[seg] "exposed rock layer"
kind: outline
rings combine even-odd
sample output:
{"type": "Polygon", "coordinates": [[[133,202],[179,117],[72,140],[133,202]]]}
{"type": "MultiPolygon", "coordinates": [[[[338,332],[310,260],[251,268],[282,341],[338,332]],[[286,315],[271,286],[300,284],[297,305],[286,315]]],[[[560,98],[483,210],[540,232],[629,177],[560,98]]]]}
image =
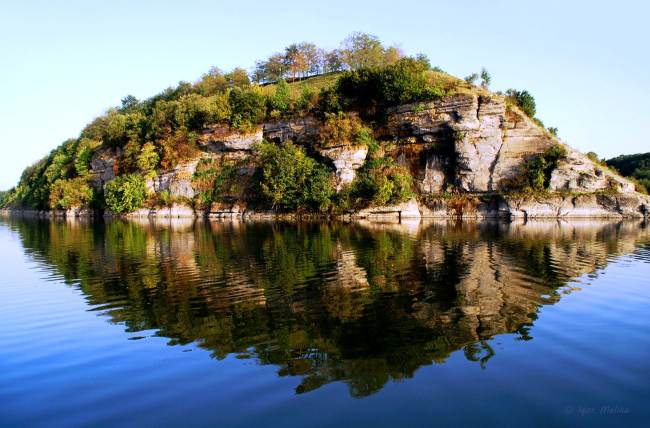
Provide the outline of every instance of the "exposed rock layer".
{"type": "MultiPolygon", "coordinates": [[[[420,202],[411,201],[396,207],[372,207],[353,214],[358,217],[376,216],[421,217],[606,217],[641,216],[648,211],[648,198],[635,192],[633,184],[567,146],[567,156],[553,172],[550,181],[550,190],[567,194],[538,197],[480,196],[484,193],[501,192],[504,181],[519,173],[524,162],[560,142],[515,107],[507,107],[504,97],[466,94],[446,98],[434,102],[403,105],[388,110],[384,124],[376,133],[375,137],[393,147],[390,153],[400,165],[408,168],[413,175],[420,202]],[[452,189],[457,192],[454,198],[441,198],[440,193],[452,189]]],[[[175,201],[188,201],[196,195],[192,179],[201,158],[238,161],[238,175],[244,178],[252,176],[251,150],[264,139],[280,143],[290,139],[333,166],[337,181],[337,189],[351,182],[367,157],[368,149],[364,147],[339,146],[323,148],[319,145],[320,120],[312,116],[302,118],[266,123],[246,133],[235,132],[222,125],[207,126],[199,137],[200,155],[181,163],[171,170],[161,171],[147,183],[150,190],[159,193],[165,191],[175,201]]],[[[247,208],[247,193],[240,189],[220,202],[196,211],[189,207],[139,211],[132,215],[183,216],[188,215],[237,216],[253,214],[247,208]]],[[[99,190],[119,172],[120,150],[102,149],[96,153],[91,162],[93,183],[99,190]]]]}

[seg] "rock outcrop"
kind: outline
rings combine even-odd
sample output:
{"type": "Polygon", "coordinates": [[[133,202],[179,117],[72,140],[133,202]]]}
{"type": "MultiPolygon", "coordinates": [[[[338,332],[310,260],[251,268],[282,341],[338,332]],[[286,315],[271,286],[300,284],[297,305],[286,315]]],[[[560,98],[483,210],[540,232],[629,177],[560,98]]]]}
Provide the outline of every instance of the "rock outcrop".
{"type": "Polygon", "coordinates": [[[352,183],[356,175],[356,171],[362,166],[365,161],[368,151],[368,147],[350,147],[342,146],[318,150],[321,155],[331,160],[335,168],[335,172],[337,180],[337,190],[340,190],[343,185],[352,183]]]}
{"type": "Polygon", "coordinates": [[[515,175],[523,160],[542,152],[557,142],[517,109],[506,109],[505,98],[496,95],[488,97],[468,94],[451,97],[429,103],[409,104],[389,110],[387,125],[383,132],[400,144],[418,144],[423,146],[425,154],[424,167],[416,165],[411,169],[416,169],[420,189],[425,192],[437,192],[443,189],[444,179],[450,169],[454,170],[448,181],[464,191],[471,192],[498,191],[501,180],[515,175]]]}
{"type": "Polygon", "coordinates": [[[259,126],[251,132],[242,133],[232,131],[227,125],[214,125],[206,127],[199,138],[198,144],[203,150],[213,152],[236,151],[250,151],[255,144],[262,142],[263,138],[263,128],[259,126]]]}
{"type": "Polygon", "coordinates": [[[311,144],[318,140],[320,124],[318,120],[311,116],[283,121],[272,122],[263,124],[263,136],[268,140],[276,142],[282,142],[290,140],[297,144],[311,144]]]}
{"type": "MultiPolygon", "coordinates": [[[[357,218],[384,218],[456,217],[463,218],[516,217],[633,217],[648,214],[650,203],[647,197],[635,192],[633,184],[597,162],[565,145],[568,153],[552,173],[549,184],[550,194],[542,196],[510,196],[502,193],[505,181],[519,174],[525,162],[561,142],[516,108],[507,104],[503,95],[467,93],[431,102],[402,105],[387,110],[385,120],[375,135],[398,164],[408,169],[414,178],[418,198],[396,206],[384,207],[371,207],[351,214],[357,218]]],[[[199,154],[167,171],[160,171],[146,184],[153,193],[167,192],[176,203],[187,201],[184,208],[177,206],[142,211],[134,214],[171,217],[196,215],[222,217],[254,215],[247,207],[249,198],[245,184],[253,175],[252,148],[264,140],[280,143],[289,140],[306,148],[309,153],[330,163],[335,170],[337,190],[352,182],[368,156],[368,147],[342,144],[325,148],[320,145],[320,120],[312,115],[300,118],[265,123],[248,132],[237,132],[224,125],[213,125],[205,128],[198,138],[199,154]],[[221,201],[195,211],[188,204],[197,194],[192,179],[202,158],[236,165],[237,185],[229,186],[230,191],[221,201]]],[[[93,185],[99,190],[119,172],[120,150],[100,149],[91,160],[93,185]]]]}

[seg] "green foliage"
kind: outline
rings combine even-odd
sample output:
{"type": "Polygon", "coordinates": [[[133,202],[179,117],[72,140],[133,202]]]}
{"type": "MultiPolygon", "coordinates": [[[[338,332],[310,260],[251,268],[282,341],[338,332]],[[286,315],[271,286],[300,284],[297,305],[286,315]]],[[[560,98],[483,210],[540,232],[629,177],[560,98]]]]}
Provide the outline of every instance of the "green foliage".
{"type": "Polygon", "coordinates": [[[475,84],[479,77],[480,76],[476,73],[472,73],[464,78],[464,79],[468,84],[473,85],[475,84]]]}
{"type": "Polygon", "coordinates": [[[100,146],[100,142],[87,139],[81,139],[78,144],[77,150],[75,155],[74,164],[74,168],[77,175],[83,176],[87,175],[90,171],[91,165],[90,165],[94,151],[98,147],[100,146]]]}
{"type": "Polygon", "coordinates": [[[15,189],[11,189],[7,191],[0,191],[0,208],[3,208],[9,204],[12,198],[12,197],[15,193],[15,189]]]}
{"type": "Polygon", "coordinates": [[[339,146],[368,146],[372,144],[374,140],[372,134],[372,130],[363,124],[361,120],[355,115],[348,115],[341,112],[337,113],[326,113],[324,123],[319,130],[320,144],[321,148],[329,148],[339,146]]]}
{"type": "Polygon", "coordinates": [[[226,161],[219,161],[212,159],[201,159],[198,164],[195,172],[192,178],[192,187],[196,190],[197,194],[196,198],[200,204],[205,206],[211,203],[219,200],[223,193],[225,183],[233,178],[237,172],[237,167],[234,163],[226,161]]]}
{"type": "Polygon", "coordinates": [[[233,128],[245,130],[258,123],[264,120],[266,112],[266,99],[260,91],[255,89],[248,89],[244,90],[239,88],[234,88],[229,95],[229,103],[231,107],[231,113],[229,119],[229,123],[233,128]]]}
{"type": "Polygon", "coordinates": [[[409,171],[402,167],[396,165],[394,159],[387,156],[383,156],[366,161],[363,167],[359,170],[350,190],[350,197],[357,204],[367,202],[377,205],[382,205],[399,203],[408,200],[414,196],[413,187],[413,179],[409,171]]]}
{"type": "Polygon", "coordinates": [[[306,85],[302,87],[301,93],[299,97],[296,102],[296,110],[303,112],[310,110],[316,105],[317,97],[317,93],[312,89],[306,85]]]}
{"type": "Polygon", "coordinates": [[[525,114],[531,118],[534,118],[536,113],[536,105],[534,97],[526,90],[520,91],[513,89],[508,89],[506,92],[506,96],[508,100],[512,102],[520,108],[525,114]]]}
{"type": "Polygon", "coordinates": [[[94,192],[83,177],[79,177],[72,179],[60,179],[54,182],[50,188],[49,201],[49,208],[55,209],[83,208],[88,206],[94,197],[94,192]]]}
{"type": "Polygon", "coordinates": [[[337,98],[327,92],[323,94],[324,102],[322,108],[326,111],[334,111],[351,107],[358,108],[372,112],[378,109],[395,105],[436,99],[444,96],[445,92],[444,88],[430,83],[426,74],[429,69],[427,63],[411,58],[402,58],[397,63],[381,68],[364,68],[344,73],[339,79],[335,88],[337,98]]]}
{"type": "Polygon", "coordinates": [[[311,210],[326,211],[330,205],[335,192],[331,171],[326,167],[307,155],[303,149],[290,142],[286,142],[281,145],[269,143],[262,143],[257,148],[257,160],[258,166],[260,194],[272,207],[287,210],[311,210]]]}
{"type": "Polygon", "coordinates": [[[164,207],[168,207],[172,205],[173,201],[173,199],[169,190],[164,190],[157,193],[158,202],[157,200],[158,205],[164,207]]]}
{"type": "Polygon", "coordinates": [[[596,152],[591,151],[585,154],[592,162],[600,163],[601,162],[596,152]]]}
{"type": "Polygon", "coordinates": [[[142,206],[146,198],[146,188],[144,180],[140,175],[132,175],[117,176],[114,180],[107,182],[104,189],[104,194],[107,207],[114,213],[119,214],[126,213],[134,211],[142,206]]]}
{"type": "Polygon", "coordinates": [[[553,171],[556,169],[560,161],[566,157],[566,148],[558,144],[549,148],[545,152],[534,157],[524,163],[519,174],[512,178],[503,180],[499,186],[505,190],[520,192],[542,192],[548,189],[553,171]]]}
{"type": "Polygon", "coordinates": [[[486,89],[488,88],[491,82],[491,76],[487,70],[486,68],[482,68],[480,75],[481,79],[481,86],[486,89]]]}
{"type": "Polygon", "coordinates": [[[351,70],[357,70],[363,68],[371,68],[380,67],[393,64],[402,57],[401,49],[394,47],[385,48],[377,37],[373,35],[359,32],[355,32],[343,41],[340,53],[342,62],[351,70]]]}
{"type": "Polygon", "coordinates": [[[549,133],[555,137],[559,136],[558,135],[558,128],[556,127],[550,127],[547,129],[549,133]]]}
{"type": "Polygon", "coordinates": [[[268,107],[271,114],[277,112],[277,117],[287,112],[292,106],[292,102],[288,83],[283,79],[277,83],[275,89],[275,93],[268,100],[268,107]]]}
{"type": "Polygon", "coordinates": [[[634,180],[638,191],[646,193],[649,188],[650,190],[650,153],[642,153],[644,154],[623,155],[604,161],[609,166],[616,168],[621,174],[634,180]]]}
{"type": "Polygon", "coordinates": [[[155,169],[159,162],[160,158],[153,143],[148,142],[143,145],[137,159],[137,165],[139,170],[147,177],[152,177],[155,173],[155,169]]]}

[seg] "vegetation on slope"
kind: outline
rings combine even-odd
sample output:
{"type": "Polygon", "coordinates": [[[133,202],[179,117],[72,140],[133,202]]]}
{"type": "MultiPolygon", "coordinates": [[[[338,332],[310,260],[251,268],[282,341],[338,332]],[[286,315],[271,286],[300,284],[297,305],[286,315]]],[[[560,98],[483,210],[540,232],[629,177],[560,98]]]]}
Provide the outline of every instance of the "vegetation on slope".
{"type": "MultiPolygon", "coordinates": [[[[481,87],[474,86],[473,79],[457,79],[432,66],[426,56],[405,57],[399,48],[385,46],[374,36],[356,32],[343,42],[339,50],[325,51],[309,43],[294,44],[262,61],[258,61],[251,75],[239,68],[225,73],[215,67],[194,83],[182,82],[142,102],[131,95],[124,98],[120,106],[110,109],[85,127],[78,138],[67,140],[43,159],[25,169],[17,187],[2,197],[1,205],[34,209],[107,208],[116,213],[132,211],[146,204],[169,204],[169,194],[150,195],[144,181],[155,176],[157,170],[167,170],[198,153],[198,138],[207,125],[219,125],[241,132],[249,131],[262,122],[311,114],[324,121],[320,137],[321,148],[344,144],[369,147],[374,151],[379,147],[372,137],[372,125],[380,121],[387,107],[408,103],[435,100],[452,94],[487,91],[491,78],[486,69],[481,72],[481,87]],[[117,158],[113,169],[118,178],[99,189],[90,164],[99,149],[110,149],[117,158]]],[[[286,210],[328,211],[366,203],[397,203],[413,195],[413,179],[408,171],[395,165],[388,156],[371,155],[354,183],[339,196],[333,189],[333,171],[307,150],[288,144],[278,147],[263,143],[255,151],[257,170],[250,190],[256,192],[261,205],[286,210]]],[[[193,180],[199,205],[208,205],[224,194],[224,183],[233,178],[234,165],[201,165],[193,180]]],[[[526,91],[512,91],[505,95],[533,118],[535,112],[534,99],[526,91]]]]}
{"type": "Polygon", "coordinates": [[[623,155],[604,161],[607,165],[616,169],[624,176],[634,179],[636,181],[637,189],[645,191],[650,190],[650,153],[641,153],[643,154],[623,155]]]}

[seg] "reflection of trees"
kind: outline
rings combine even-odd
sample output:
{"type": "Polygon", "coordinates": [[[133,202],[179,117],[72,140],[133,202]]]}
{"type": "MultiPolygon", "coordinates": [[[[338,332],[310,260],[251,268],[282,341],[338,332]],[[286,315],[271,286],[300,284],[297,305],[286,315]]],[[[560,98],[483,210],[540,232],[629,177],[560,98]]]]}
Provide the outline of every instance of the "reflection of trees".
{"type": "Polygon", "coordinates": [[[101,224],[14,221],[10,224],[20,234],[26,251],[83,291],[93,309],[109,316],[112,322],[125,324],[127,331],[156,330],[158,335],[170,338],[170,345],[196,343],[218,359],[233,353],[279,367],[279,375],[301,377],[297,392],[306,392],[332,381],[345,380],[354,396],[365,396],[382,388],[386,381],[411,377],[420,366],[444,361],[451,353],[462,349],[466,358],[484,367],[495,354],[488,341],[496,334],[513,333],[521,340],[532,340],[531,329],[539,307],[560,300],[560,288],[573,278],[604,266],[611,255],[632,251],[639,241],[648,242],[648,230],[631,223],[575,224],[543,223],[529,225],[441,223],[403,229],[400,225],[319,223],[293,224],[265,223],[168,223],[160,225],[117,221],[101,224]]]}

